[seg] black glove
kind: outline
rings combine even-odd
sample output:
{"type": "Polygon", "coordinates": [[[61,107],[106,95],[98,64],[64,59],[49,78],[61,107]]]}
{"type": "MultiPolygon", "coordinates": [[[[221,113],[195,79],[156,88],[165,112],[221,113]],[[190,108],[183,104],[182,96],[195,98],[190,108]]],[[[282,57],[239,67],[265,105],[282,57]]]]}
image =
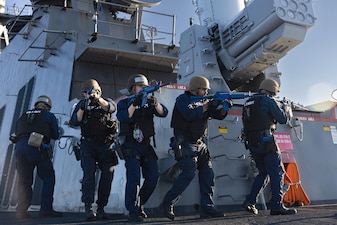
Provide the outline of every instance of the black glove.
{"type": "Polygon", "coordinates": [[[17,143],[19,139],[16,135],[15,133],[14,133],[10,135],[9,140],[13,143],[17,143]]]}
{"type": "Polygon", "coordinates": [[[218,106],[222,104],[224,102],[221,100],[210,100],[212,101],[208,102],[208,109],[207,111],[211,113],[215,112],[217,110],[218,106]]]}
{"type": "Polygon", "coordinates": [[[221,100],[212,100],[208,103],[208,107],[211,108],[216,108],[224,102],[221,100]]]}
{"type": "Polygon", "coordinates": [[[134,105],[132,106],[141,106],[142,102],[142,97],[143,96],[140,95],[136,96],[136,97],[132,104],[134,105]]]}
{"type": "Polygon", "coordinates": [[[79,104],[79,108],[82,110],[85,110],[85,106],[86,108],[85,104],[85,100],[81,100],[78,104],[79,104]]]}
{"type": "Polygon", "coordinates": [[[97,94],[93,94],[95,95],[91,95],[89,98],[92,103],[97,103],[99,99],[99,95],[97,94]]]}
{"type": "Polygon", "coordinates": [[[149,100],[151,105],[155,106],[155,108],[158,104],[158,100],[155,96],[151,96],[151,98],[149,100]]]}

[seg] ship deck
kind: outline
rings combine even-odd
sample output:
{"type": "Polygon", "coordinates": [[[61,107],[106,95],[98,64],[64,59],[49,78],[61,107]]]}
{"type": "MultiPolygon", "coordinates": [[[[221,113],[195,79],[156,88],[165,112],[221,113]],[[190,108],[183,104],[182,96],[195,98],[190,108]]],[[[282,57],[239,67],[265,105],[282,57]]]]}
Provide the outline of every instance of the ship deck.
{"type": "MultiPolygon", "coordinates": [[[[177,215],[176,220],[175,221],[171,221],[166,218],[159,217],[149,218],[140,223],[131,223],[134,224],[154,224],[158,225],[171,224],[171,225],[178,224],[207,224],[211,225],[215,224],[219,225],[222,224],[233,224],[240,225],[257,224],[261,225],[268,224],[309,224],[313,225],[330,224],[337,224],[337,204],[333,204],[329,205],[320,205],[297,207],[299,214],[283,216],[285,215],[269,216],[270,210],[260,210],[259,215],[254,215],[247,212],[242,209],[234,209],[225,211],[226,217],[222,218],[204,219],[199,219],[198,215],[177,215]]],[[[45,219],[38,218],[38,212],[31,212],[33,218],[27,219],[17,219],[14,212],[0,212],[0,224],[4,225],[9,224],[13,225],[16,224],[28,225],[33,224],[67,224],[71,225],[84,224],[130,224],[125,215],[117,215],[111,220],[101,220],[88,222],[84,221],[85,213],[64,213],[64,216],[60,218],[43,218],[45,219]]]]}

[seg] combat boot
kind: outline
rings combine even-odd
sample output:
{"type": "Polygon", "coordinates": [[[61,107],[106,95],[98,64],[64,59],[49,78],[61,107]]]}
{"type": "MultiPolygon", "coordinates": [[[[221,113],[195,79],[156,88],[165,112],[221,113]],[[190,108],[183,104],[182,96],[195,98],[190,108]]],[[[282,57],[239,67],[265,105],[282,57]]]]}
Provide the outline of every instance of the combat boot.
{"type": "Polygon", "coordinates": [[[62,212],[58,212],[52,209],[53,210],[44,211],[46,210],[41,210],[39,213],[39,217],[44,218],[51,217],[49,218],[63,217],[63,213],[62,212]]]}
{"type": "Polygon", "coordinates": [[[214,208],[210,208],[201,212],[200,213],[200,218],[202,219],[215,218],[219,217],[223,217],[226,215],[223,212],[219,211],[218,211],[214,208]]]}
{"type": "Polygon", "coordinates": [[[104,211],[104,207],[98,206],[97,211],[97,219],[102,220],[108,220],[112,219],[112,216],[108,214],[104,211]]]}
{"type": "Polygon", "coordinates": [[[252,204],[246,201],[244,201],[243,206],[244,209],[249,212],[256,215],[258,214],[258,210],[255,205],[256,204],[252,204]]]}
{"type": "Polygon", "coordinates": [[[26,219],[31,218],[31,214],[30,214],[26,211],[19,211],[17,212],[16,213],[16,217],[19,219],[26,219]]]}
{"type": "Polygon", "coordinates": [[[137,212],[129,212],[128,221],[131,222],[143,222],[143,220],[144,220],[142,216],[141,216],[139,211],[135,211],[137,212]]]}
{"type": "Polygon", "coordinates": [[[175,218],[174,209],[173,211],[173,206],[168,204],[162,203],[161,203],[159,207],[163,215],[164,216],[173,221],[175,218]]]}
{"type": "Polygon", "coordinates": [[[283,206],[282,206],[278,209],[271,209],[270,214],[271,215],[292,215],[297,213],[297,210],[292,208],[287,208],[283,206]]]}
{"type": "Polygon", "coordinates": [[[142,204],[140,207],[140,216],[145,219],[146,218],[148,217],[144,209],[144,207],[142,204]]]}
{"type": "Polygon", "coordinates": [[[85,203],[85,208],[86,218],[85,216],[86,221],[91,221],[96,220],[97,215],[96,214],[93,210],[92,208],[92,204],[90,203],[85,203]]]}

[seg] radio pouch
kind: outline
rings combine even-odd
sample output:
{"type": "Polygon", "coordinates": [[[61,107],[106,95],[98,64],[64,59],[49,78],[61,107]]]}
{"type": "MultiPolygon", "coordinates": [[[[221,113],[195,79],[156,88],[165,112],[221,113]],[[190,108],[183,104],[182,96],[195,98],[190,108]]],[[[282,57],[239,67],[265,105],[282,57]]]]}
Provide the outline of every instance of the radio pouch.
{"type": "Polygon", "coordinates": [[[32,132],[29,137],[28,141],[28,145],[32,146],[33,147],[39,147],[41,146],[44,135],[34,132],[32,132]]]}

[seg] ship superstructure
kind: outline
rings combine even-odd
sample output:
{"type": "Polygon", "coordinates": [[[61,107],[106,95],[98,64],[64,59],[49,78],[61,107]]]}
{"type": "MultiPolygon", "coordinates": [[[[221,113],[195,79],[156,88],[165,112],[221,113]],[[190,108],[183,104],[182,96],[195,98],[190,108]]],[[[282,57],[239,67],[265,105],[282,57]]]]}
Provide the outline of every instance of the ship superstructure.
{"type": "MultiPolygon", "coordinates": [[[[83,210],[80,193],[82,172],[74,152],[78,147],[80,131],[68,125],[70,115],[80,96],[81,81],[91,78],[98,80],[105,95],[117,101],[125,95],[124,89],[129,76],[135,73],[146,73],[149,79],[173,83],[154,94],[172,111],[175,98],[186,89],[189,79],[196,75],[204,75],[210,79],[213,92],[255,92],[260,82],[266,78],[280,79],[281,74],[277,69],[277,62],[291,50],[303,41],[307,31],[315,22],[311,0],[275,0],[233,1],[228,18],[220,17],[221,13],[212,9],[220,9],[226,6],[225,1],[192,1],[200,20],[181,34],[179,45],[175,40],[176,16],[151,11],[162,1],[158,0],[116,0],[96,1],[75,0],[61,1],[35,0],[31,4],[32,15],[16,15],[1,13],[2,32],[0,62],[2,91],[0,95],[0,140],[3,144],[0,148],[0,201],[2,210],[15,210],[17,197],[16,190],[17,176],[15,170],[14,146],[9,140],[9,136],[14,132],[15,122],[24,111],[31,108],[36,97],[42,94],[50,96],[53,102],[52,112],[56,114],[60,125],[65,131],[64,136],[55,142],[53,162],[56,173],[55,199],[54,204],[56,210],[77,212],[83,210]],[[160,28],[145,24],[142,18],[148,12],[155,18],[166,17],[173,26],[160,28]],[[156,41],[156,35],[166,35],[165,43],[156,41]]],[[[334,165],[336,142],[336,115],[332,104],[332,111],[319,112],[293,104],[294,116],[290,123],[279,127],[276,134],[285,156],[290,155],[296,159],[301,175],[301,183],[312,202],[337,201],[337,196],[334,191],[337,187],[331,178],[337,172],[334,165]],[[317,161],[318,149],[322,161],[317,161]]],[[[215,202],[219,207],[240,205],[249,190],[254,177],[248,152],[239,138],[241,133],[241,111],[243,100],[237,100],[228,117],[222,121],[210,120],[208,142],[212,155],[216,179],[215,202]]],[[[160,180],[154,194],[145,207],[150,208],[157,207],[179,171],[169,146],[169,139],[172,135],[169,116],[164,119],[156,119],[156,151],[159,157],[160,180]]],[[[125,213],[124,200],[125,172],[124,161],[120,160],[116,170],[107,211],[125,213]]],[[[198,202],[199,192],[196,178],[184,193],[175,209],[187,212],[194,211],[198,202]]],[[[40,180],[35,179],[32,211],[39,209],[40,180]]],[[[259,202],[263,205],[268,201],[268,193],[263,193],[259,202]]]]}

